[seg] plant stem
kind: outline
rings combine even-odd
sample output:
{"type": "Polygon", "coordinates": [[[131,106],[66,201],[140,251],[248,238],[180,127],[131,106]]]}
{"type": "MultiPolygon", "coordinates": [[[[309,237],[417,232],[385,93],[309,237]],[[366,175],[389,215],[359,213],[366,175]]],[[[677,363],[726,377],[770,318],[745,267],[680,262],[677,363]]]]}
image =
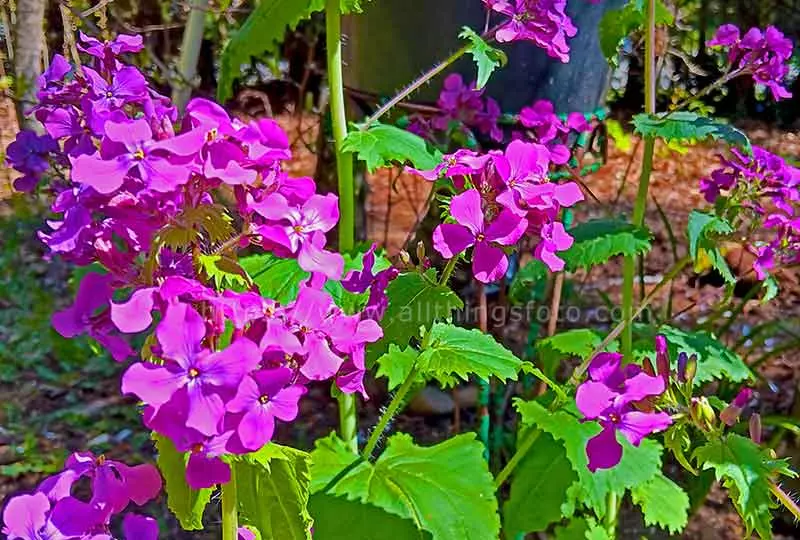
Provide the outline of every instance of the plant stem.
{"type": "MultiPolygon", "coordinates": [[[[491,398],[491,387],[488,380],[480,380],[479,405],[479,437],[484,446],[484,457],[487,461],[491,461],[491,443],[490,438],[491,418],[489,410],[489,406],[491,398]]],[[[488,318],[487,299],[484,284],[475,280],[478,298],[478,310],[479,328],[484,334],[488,334],[488,318]]]]}
{"type": "Polygon", "coordinates": [[[458,260],[458,256],[454,256],[453,258],[449,260],[441,276],[439,281],[439,285],[446,285],[451,275],[454,270],[458,260]]]}
{"type": "MultiPolygon", "coordinates": [[[[347,133],[347,125],[343,83],[340,0],[326,0],[326,37],[328,74],[330,93],[330,104],[337,165],[339,208],[340,215],[339,226],[339,251],[344,253],[354,249],[354,190],[353,159],[350,154],[342,151],[342,146],[347,133]]],[[[353,394],[339,394],[340,436],[352,451],[358,452],[356,402],[353,394]]]]}
{"type": "Polygon", "coordinates": [[[208,4],[208,0],[191,0],[189,16],[183,33],[178,71],[182,80],[174,89],[172,95],[172,100],[179,110],[183,110],[190,98],[192,89],[191,84],[196,75],[203,35],[208,4]]]}
{"type": "Polygon", "coordinates": [[[229,482],[221,486],[222,510],[222,540],[237,540],[238,536],[238,508],[235,469],[231,468],[231,478],[229,482]]]}
{"type": "MultiPolygon", "coordinates": [[[[656,106],[655,47],[655,0],[647,0],[645,52],[645,113],[654,114],[656,106]]],[[[633,211],[632,223],[637,226],[642,226],[646,209],[647,197],[652,166],[655,142],[654,137],[646,137],[639,185],[633,211]]],[[[634,289],[634,281],[636,270],[636,256],[630,256],[624,258],[623,271],[622,308],[623,321],[632,321],[634,289]]],[[[632,348],[633,336],[631,324],[626,324],[623,329],[622,344],[622,351],[626,362],[632,361],[632,348]]]]}
{"type": "Polygon", "coordinates": [[[541,434],[540,429],[530,429],[526,434],[522,441],[518,442],[516,451],[512,457],[501,471],[497,475],[495,479],[495,490],[499,489],[506,481],[516,467],[522,460],[541,434]]]}
{"type": "Polygon", "coordinates": [[[786,508],[791,512],[796,520],[800,520],[800,508],[790,495],[785,492],[774,481],[770,483],[770,490],[782,504],[786,508]]]}
{"type": "Polygon", "coordinates": [[[396,415],[403,402],[406,395],[416,380],[419,370],[416,364],[409,373],[397,391],[386,409],[380,418],[363,450],[361,455],[364,460],[371,460],[373,452],[391,419],[396,415]]]}
{"type": "Polygon", "coordinates": [[[609,538],[615,539],[618,522],[618,517],[620,501],[618,496],[614,491],[607,494],[607,511],[605,517],[605,525],[609,538]]]}

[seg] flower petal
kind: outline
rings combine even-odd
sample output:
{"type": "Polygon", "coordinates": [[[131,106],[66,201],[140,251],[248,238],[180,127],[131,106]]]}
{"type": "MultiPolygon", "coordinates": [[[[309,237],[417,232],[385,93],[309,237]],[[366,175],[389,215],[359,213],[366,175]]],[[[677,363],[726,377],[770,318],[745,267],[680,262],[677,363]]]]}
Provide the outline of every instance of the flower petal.
{"type": "Polygon", "coordinates": [[[638,446],[642,440],[648,435],[655,432],[662,431],[672,424],[672,420],[669,414],[663,412],[655,413],[648,413],[637,411],[630,411],[621,415],[620,421],[617,427],[622,434],[626,437],[631,444],[638,446]]]}
{"type": "Polygon", "coordinates": [[[484,227],[484,214],[481,205],[481,197],[479,192],[474,189],[469,189],[463,193],[453,197],[450,203],[450,215],[460,224],[468,228],[475,235],[483,231],[484,227]]]}
{"type": "Polygon", "coordinates": [[[230,481],[231,475],[230,467],[218,457],[209,458],[201,453],[195,452],[190,455],[187,465],[186,472],[186,479],[189,486],[194,489],[210,488],[218,484],[224,484],[230,481]]]}
{"type": "Polygon", "coordinates": [[[175,392],[186,384],[184,372],[144,362],[137,362],[129,367],[123,375],[121,388],[122,394],[133,394],[146,403],[157,407],[169,401],[175,392]]]}
{"type": "Polygon", "coordinates": [[[444,223],[438,226],[433,233],[433,246],[442,256],[449,259],[456,256],[475,243],[475,236],[468,228],[461,225],[444,223]]]}
{"type": "Polygon", "coordinates": [[[580,412],[588,419],[595,419],[605,414],[614,399],[618,394],[614,392],[601,382],[591,381],[586,381],[578,387],[576,394],[576,404],[580,412]]]}
{"type": "Polygon", "coordinates": [[[615,431],[612,425],[606,425],[600,433],[588,441],[586,447],[586,452],[588,459],[588,467],[591,472],[595,472],[599,469],[607,469],[612,468],[618,464],[622,458],[623,448],[617,440],[615,431]]]}
{"type": "Polygon", "coordinates": [[[473,262],[472,266],[474,275],[477,280],[487,284],[496,281],[504,276],[508,268],[508,260],[504,252],[499,248],[492,246],[486,242],[480,242],[476,244],[473,254],[473,262]]]}

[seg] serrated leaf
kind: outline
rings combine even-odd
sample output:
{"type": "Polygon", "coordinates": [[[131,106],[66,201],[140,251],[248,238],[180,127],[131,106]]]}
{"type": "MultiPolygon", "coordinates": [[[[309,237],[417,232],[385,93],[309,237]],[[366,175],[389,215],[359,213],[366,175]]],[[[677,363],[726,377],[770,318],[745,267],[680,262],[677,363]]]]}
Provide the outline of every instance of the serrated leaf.
{"type": "Polygon", "coordinates": [[[314,519],[314,540],[385,540],[389,530],[392,540],[426,540],[432,538],[429,532],[418,529],[412,520],[393,515],[372,504],[349,500],[344,497],[337,497],[320,493],[311,496],[309,508],[314,519]]]}
{"type": "Polygon", "coordinates": [[[210,500],[213,490],[209,488],[197,490],[190,488],[186,481],[186,463],[188,458],[187,454],[178,452],[169,438],[153,433],[152,437],[155,442],[157,453],[157,465],[164,479],[168,506],[178,520],[183,530],[200,530],[204,528],[202,520],[205,508],[210,500]]]}
{"type": "Polygon", "coordinates": [[[644,484],[634,487],[631,492],[633,502],[641,507],[646,525],[657,525],[675,534],[683,530],[688,521],[689,497],[683,489],[661,473],[644,484]]]}
{"type": "Polygon", "coordinates": [[[562,359],[576,357],[584,360],[602,343],[603,337],[597,332],[587,328],[581,328],[564,331],[536,341],[536,347],[537,357],[542,366],[543,370],[548,376],[553,377],[562,359]]]}
{"type": "Polygon", "coordinates": [[[726,379],[733,382],[741,382],[754,378],[753,374],[742,358],[735,352],[729,349],[707,332],[699,331],[691,332],[665,325],[654,329],[647,329],[637,326],[638,331],[642,334],[641,344],[636,347],[636,356],[655,358],[653,343],[653,338],[656,332],[664,335],[668,342],[673,368],[677,367],[677,357],[679,352],[685,352],[689,355],[697,354],[698,358],[697,372],[694,378],[694,383],[699,384],[721,379],[726,379]]]}
{"type": "MultiPolygon", "coordinates": [[[[433,540],[496,540],[499,534],[500,524],[493,480],[483,456],[484,446],[471,433],[456,436],[432,447],[416,446],[409,435],[397,434],[388,439],[386,449],[374,464],[363,461],[346,473],[327,493],[374,505],[392,514],[413,521],[419,528],[431,533],[433,540]]],[[[346,455],[340,444],[327,439],[312,452],[314,485],[320,489],[357,456],[353,454],[346,455]],[[333,469],[332,464],[339,462],[342,466],[337,470],[333,469]]]]}
{"type": "Polygon", "coordinates": [[[343,151],[357,154],[358,159],[366,162],[367,169],[372,172],[379,167],[388,166],[394,162],[402,164],[409,162],[417,169],[426,170],[435,168],[441,162],[441,155],[437,150],[429,148],[425,140],[413,133],[387,124],[374,123],[365,130],[355,129],[349,132],[342,147],[343,151]]]}
{"type": "Polygon", "coordinates": [[[746,526],[748,536],[755,530],[761,538],[772,538],[771,521],[771,509],[773,503],[770,491],[770,481],[781,475],[792,477],[797,475],[790,469],[787,461],[775,459],[770,455],[770,450],[761,448],[749,439],[736,434],[729,434],[719,439],[712,440],[696,450],[694,456],[702,470],[713,469],[716,477],[729,492],[732,502],[743,519],[746,526]]]}
{"type": "Polygon", "coordinates": [[[477,67],[477,72],[476,89],[480,90],[486,85],[490,77],[496,68],[505,66],[508,60],[507,56],[503,51],[493,47],[486,43],[475,31],[465,25],[458,37],[470,41],[470,45],[467,51],[470,53],[477,67]]]}
{"type": "Polygon", "coordinates": [[[288,303],[296,298],[301,282],[307,279],[311,275],[300,267],[296,259],[285,259],[277,257],[269,253],[264,253],[245,257],[239,261],[242,267],[258,287],[260,294],[266,298],[270,298],[282,304],[288,303]]]}
{"type": "Polygon", "coordinates": [[[698,473],[686,457],[685,453],[691,446],[691,440],[688,433],[686,424],[679,424],[671,427],[664,435],[664,444],[666,448],[672,452],[678,462],[691,473],[696,475],[698,473]]]}
{"type": "Polygon", "coordinates": [[[248,283],[247,274],[235,260],[223,255],[216,255],[212,254],[208,255],[200,253],[196,258],[197,263],[202,271],[208,279],[212,280],[217,289],[229,288],[241,290],[245,288],[248,283]]]}
{"type": "Polygon", "coordinates": [[[705,256],[712,267],[718,270],[725,280],[729,283],[735,283],[736,280],[719,248],[719,237],[731,234],[734,230],[728,223],[718,216],[708,213],[693,210],[690,214],[688,222],[687,233],[689,240],[689,252],[694,260],[699,261],[705,256]]]}
{"type": "Polygon", "coordinates": [[[303,20],[311,16],[312,12],[324,10],[325,0],[261,0],[242,25],[232,36],[226,45],[221,55],[217,91],[217,101],[223,103],[232,96],[233,82],[239,77],[241,65],[250,62],[251,57],[256,57],[276,51],[278,43],[282,42],[287,29],[292,30],[303,20]]]}
{"type": "Polygon", "coordinates": [[[509,296],[512,301],[516,303],[523,303],[535,300],[539,297],[543,295],[549,271],[546,265],[539,259],[533,259],[524,265],[514,276],[509,291],[509,296]]]}
{"type": "Polygon", "coordinates": [[[391,344],[387,353],[383,355],[377,360],[379,367],[375,377],[388,377],[388,389],[391,390],[401,385],[408,376],[419,356],[419,352],[411,347],[400,349],[397,345],[391,344]]]}
{"type": "Polygon", "coordinates": [[[582,422],[575,416],[563,410],[551,412],[535,401],[524,401],[517,399],[514,404],[520,414],[523,425],[541,429],[563,443],[569,460],[579,479],[569,488],[570,502],[565,505],[565,515],[571,515],[574,510],[574,502],[580,502],[592,509],[598,517],[603,517],[607,510],[607,494],[612,493],[622,496],[626,490],[644,484],[660,473],[662,445],[650,439],[646,439],[636,448],[623,437],[617,437],[623,447],[623,455],[619,464],[612,469],[598,470],[594,473],[589,471],[585,444],[602,430],[596,422],[582,422]]]}
{"type": "MultiPolygon", "coordinates": [[[[635,2],[631,2],[619,9],[606,11],[599,24],[598,30],[600,46],[603,55],[607,60],[612,61],[616,58],[618,48],[623,39],[642,27],[645,21],[645,14],[644,7],[635,2]]],[[[665,24],[669,25],[673,23],[673,17],[671,12],[661,0],[656,0],[655,24],[665,24]]]]}
{"type": "Polygon", "coordinates": [[[711,138],[716,141],[721,140],[751,152],[751,143],[745,134],[729,124],[725,124],[695,113],[684,111],[670,113],[665,117],[643,114],[633,116],[633,122],[636,132],[646,137],[656,137],[661,138],[668,142],[673,141],[677,142],[694,140],[701,141],[711,138]]]}
{"type": "Polygon", "coordinates": [[[309,499],[310,483],[310,454],[292,448],[270,443],[257,452],[236,456],[229,461],[234,471],[241,521],[256,529],[264,540],[291,540],[310,539],[312,520],[307,508],[309,499]]]}
{"type": "Polygon", "coordinates": [[[561,508],[567,497],[568,488],[579,479],[567,457],[563,444],[546,433],[542,433],[516,468],[512,476],[510,496],[503,508],[504,528],[507,538],[515,538],[519,535],[546,530],[549,525],[561,520],[562,516],[561,508]],[[535,506],[530,503],[536,501],[535,506]]]}
{"type": "Polygon", "coordinates": [[[555,540],[612,540],[607,531],[592,518],[588,517],[573,517],[566,526],[559,526],[554,529],[555,536],[555,540]]]}
{"type": "Polygon", "coordinates": [[[559,255],[565,260],[568,271],[574,271],[580,268],[589,268],[606,262],[617,255],[630,256],[641,254],[649,250],[651,246],[651,235],[649,230],[623,221],[602,219],[584,222],[569,230],[574,239],[574,244],[566,251],[559,255]]]}
{"type": "Polygon", "coordinates": [[[413,337],[418,337],[420,327],[430,328],[434,321],[450,316],[453,310],[463,308],[463,303],[453,291],[444,285],[435,284],[436,276],[435,270],[431,269],[426,273],[427,279],[416,272],[403,273],[390,283],[386,290],[388,306],[381,321],[384,337],[376,343],[368,346],[367,351],[368,366],[372,364],[378,357],[387,352],[390,342],[404,348],[413,337]]]}

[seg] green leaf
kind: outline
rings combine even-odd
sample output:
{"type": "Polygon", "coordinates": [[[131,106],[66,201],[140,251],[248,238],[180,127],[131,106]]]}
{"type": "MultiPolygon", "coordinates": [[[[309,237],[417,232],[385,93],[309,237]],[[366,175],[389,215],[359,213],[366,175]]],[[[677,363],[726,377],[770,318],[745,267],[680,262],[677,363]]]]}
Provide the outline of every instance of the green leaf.
{"type": "Polygon", "coordinates": [[[698,358],[697,372],[694,379],[695,383],[699,384],[721,379],[737,382],[753,379],[754,375],[741,357],[714,338],[711,334],[701,331],[690,332],[665,325],[654,329],[645,329],[638,325],[636,330],[645,331],[640,342],[644,345],[635,347],[637,356],[655,358],[653,339],[656,332],[664,335],[668,342],[673,367],[677,367],[677,357],[679,352],[685,352],[689,355],[696,354],[698,358]]]}
{"type": "Polygon", "coordinates": [[[242,25],[231,37],[221,54],[217,93],[217,101],[224,102],[232,96],[233,83],[240,75],[242,65],[250,62],[251,57],[259,56],[276,51],[278,44],[282,42],[287,29],[292,30],[303,20],[309,18],[313,12],[324,10],[324,0],[260,0],[242,25]]]}
{"type": "Polygon", "coordinates": [[[300,283],[308,278],[310,274],[301,269],[296,259],[286,259],[277,257],[269,253],[263,253],[246,257],[240,260],[240,264],[248,274],[253,282],[257,285],[261,295],[283,304],[289,303],[295,299],[299,289],[300,283]]]}
{"type": "MultiPolygon", "coordinates": [[[[471,433],[456,436],[432,447],[421,447],[414,444],[409,435],[397,434],[388,439],[387,447],[374,464],[364,461],[345,473],[337,483],[329,489],[328,494],[378,506],[391,514],[413,521],[420,529],[430,532],[434,540],[497,540],[500,526],[493,480],[483,456],[484,446],[471,433]]],[[[321,488],[328,484],[333,476],[354,460],[355,456],[340,448],[341,443],[329,438],[318,444],[312,455],[312,475],[322,474],[321,480],[314,476],[313,485],[321,488]],[[332,466],[336,463],[341,465],[337,472],[332,466]]]]}
{"type": "Polygon", "coordinates": [[[387,288],[388,306],[381,322],[384,334],[379,342],[369,345],[367,349],[368,366],[387,351],[390,343],[404,348],[413,337],[419,337],[420,327],[430,328],[435,320],[450,317],[453,310],[462,308],[463,304],[457,295],[446,286],[436,284],[436,271],[430,268],[424,277],[416,272],[401,273],[387,288]]]}
{"type": "Polygon", "coordinates": [[[363,4],[371,2],[373,0],[340,0],[340,7],[341,13],[345,14],[356,13],[362,13],[364,8],[363,4]]]}
{"type": "Polygon", "coordinates": [[[613,257],[618,255],[633,256],[647,252],[651,246],[651,235],[649,230],[634,225],[623,221],[598,219],[587,221],[569,230],[574,239],[574,244],[567,250],[559,255],[565,260],[568,271],[574,271],[580,268],[589,268],[606,262],[613,257]]]}
{"type": "Polygon", "coordinates": [[[662,446],[651,439],[645,439],[638,448],[633,446],[623,437],[617,436],[623,447],[623,457],[616,467],[591,473],[588,468],[588,459],[586,455],[586,443],[602,430],[596,422],[582,422],[575,416],[563,410],[551,412],[535,401],[527,402],[517,399],[514,404],[521,415],[523,425],[537,427],[563,442],[567,456],[579,478],[569,489],[570,503],[565,504],[565,515],[571,515],[574,502],[581,502],[593,510],[598,517],[604,516],[607,510],[607,494],[612,493],[622,496],[625,491],[648,482],[660,472],[662,446]]]}
{"type": "Polygon", "coordinates": [[[672,426],[664,435],[664,444],[666,448],[672,452],[678,462],[691,473],[695,475],[698,473],[686,457],[685,453],[691,446],[691,440],[688,433],[687,426],[684,422],[680,424],[672,426]]]}
{"type": "Polygon", "coordinates": [[[186,481],[186,463],[189,455],[177,451],[171,440],[164,436],[153,433],[153,437],[158,455],[157,464],[165,482],[165,489],[169,509],[173,512],[184,530],[200,530],[204,528],[202,521],[203,513],[210,499],[213,490],[209,488],[197,490],[190,488],[186,481]]]}
{"type": "MultiPolygon", "coordinates": [[[[604,57],[610,61],[616,60],[618,48],[623,39],[627,37],[633,32],[643,27],[645,20],[644,6],[637,2],[632,2],[619,9],[606,11],[598,26],[600,47],[604,57]]],[[[673,23],[673,17],[671,12],[661,0],[656,0],[655,24],[664,24],[669,25],[673,23]]]]}
{"type": "Polygon", "coordinates": [[[465,25],[459,35],[459,38],[470,40],[470,45],[467,51],[471,54],[477,66],[478,71],[476,85],[476,89],[480,90],[485,86],[494,70],[499,67],[505,66],[508,60],[507,56],[503,51],[493,47],[486,43],[475,31],[465,25]]]}
{"type": "Polygon", "coordinates": [[[719,439],[713,440],[696,450],[694,456],[703,470],[713,469],[716,477],[729,492],[732,502],[745,522],[748,538],[754,529],[761,538],[772,538],[770,509],[774,506],[770,493],[770,481],[776,480],[779,475],[794,477],[797,475],[791,470],[787,461],[775,459],[771,456],[770,450],[761,448],[748,438],[735,434],[729,434],[719,439]]]}
{"type": "Polygon", "coordinates": [[[717,269],[728,283],[735,283],[736,279],[719,249],[718,237],[733,233],[732,227],[724,220],[712,214],[693,210],[690,214],[688,223],[687,232],[689,240],[689,253],[696,262],[700,260],[701,253],[707,256],[712,266],[717,269]]]}
{"type": "Polygon", "coordinates": [[[410,162],[415,168],[423,170],[435,168],[441,162],[441,154],[436,150],[430,150],[425,140],[415,134],[391,125],[379,123],[373,123],[367,130],[355,129],[349,132],[342,147],[342,151],[356,153],[359,159],[366,162],[367,169],[371,172],[380,167],[389,165],[393,162],[403,163],[410,162]]]}
{"type": "Polygon", "coordinates": [[[379,366],[376,377],[388,377],[388,389],[391,390],[401,385],[408,376],[419,356],[419,352],[411,347],[405,349],[401,349],[396,345],[390,344],[388,353],[384,354],[377,361],[379,366]]]}
{"type": "Polygon", "coordinates": [[[746,152],[751,152],[751,143],[745,134],[729,124],[721,123],[710,118],[686,111],[671,112],[665,117],[643,114],[633,116],[633,122],[636,132],[646,137],[659,137],[668,142],[675,141],[679,142],[693,140],[701,141],[710,138],[716,141],[721,140],[733,145],[743,148],[746,152]]]}
{"type": "Polygon", "coordinates": [[[524,265],[514,276],[509,291],[509,296],[512,301],[516,303],[523,303],[537,299],[537,293],[541,288],[542,296],[549,273],[549,269],[540,259],[533,259],[524,265]]]}
{"type": "Polygon", "coordinates": [[[575,517],[571,519],[567,526],[561,526],[554,528],[555,540],[613,540],[608,533],[594,518],[588,517],[575,517]]]}
{"type": "Polygon", "coordinates": [[[197,256],[196,260],[203,271],[213,282],[218,289],[229,288],[239,290],[245,289],[247,285],[246,273],[236,261],[226,256],[212,254],[208,255],[202,253],[197,256]]]}
{"type": "Polygon", "coordinates": [[[334,432],[314,442],[315,447],[311,454],[312,459],[311,464],[311,493],[317,493],[324,488],[344,469],[360,459],[334,432]]]}
{"type": "Polygon", "coordinates": [[[575,357],[585,359],[602,343],[603,337],[597,332],[587,328],[582,328],[561,332],[537,341],[536,346],[537,357],[546,375],[553,377],[562,359],[575,357]]]}
{"type": "Polygon", "coordinates": [[[621,151],[627,153],[632,149],[632,137],[623,128],[620,122],[613,119],[607,119],[605,122],[609,137],[613,140],[616,147],[621,151]]]}
{"type": "Polygon", "coordinates": [[[669,531],[674,534],[681,532],[688,522],[689,498],[687,494],[683,489],[661,473],[660,473],[645,484],[634,487],[631,493],[633,502],[642,508],[646,525],[656,525],[669,531]]]}
{"type": "Polygon", "coordinates": [[[429,344],[421,353],[419,359],[421,374],[427,378],[434,378],[443,386],[454,385],[457,381],[455,376],[467,381],[471,373],[486,381],[493,376],[503,380],[516,380],[523,363],[510,351],[497,342],[492,336],[477,329],[466,329],[449,324],[435,323],[431,329],[429,344]]]}
{"type": "Polygon", "coordinates": [[[310,455],[299,450],[270,443],[257,452],[234,457],[230,462],[235,474],[240,516],[243,522],[251,526],[259,532],[263,540],[284,540],[311,539],[310,529],[313,522],[307,508],[309,499],[310,483],[310,455]]]}
{"type": "Polygon", "coordinates": [[[411,519],[405,519],[389,513],[373,504],[351,501],[345,498],[318,493],[311,496],[309,507],[314,520],[314,540],[385,540],[390,530],[392,540],[424,540],[432,538],[429,532],[418,529],[411,519]]]}
{"type": "Polygon", "coordinates": [[[566,501],[568,488],[579,479],[568,459],[563,444],[546,433],[541,433],[534,444],[514,471],[511,482],[510,498],[503,507],[504,529],[508,538],[516,538],[518,535],[545,530],[549,525],[558,521],[562,518],[561,506],[566,501]],[[534,506],[530,501],[537,501],[534,506]]]}

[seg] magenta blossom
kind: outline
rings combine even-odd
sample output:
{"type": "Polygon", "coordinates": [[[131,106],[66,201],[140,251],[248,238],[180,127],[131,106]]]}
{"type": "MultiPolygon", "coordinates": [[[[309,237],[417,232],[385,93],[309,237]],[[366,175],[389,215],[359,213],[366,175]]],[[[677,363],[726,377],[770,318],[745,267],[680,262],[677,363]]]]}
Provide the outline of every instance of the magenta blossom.
{"type": "Polygon", "coordinates": [[[666,388],[663,377],[651,376],[643,372],[639,366],[633,365],[621,366],[622,355],[615,353],[600,353],[592,359],[589,369],[589,379],[578,387],[576,398],[577,407],[587,420],[597,420],[604,430],[588,441],[586,449],[588,460],[588,468],[593,472],[599,469],[613,468],[621,460],[623,449],[616,437],[617,430],[633,445],[638,446],[645,437],[651,433],[664,430],[673,422],[667,413],[652,413],[639,411],[633,406],[637,401],[662,394],[666,388]]]}
{"type": "Polygon", "coordinates": [[[569,61],[569,47],[566,40],[577,35],[577,29],[565,11],[566,7],[566,0],[484,0],[485,4],[492,10],[509,18],[494,34],[499,43],[521,40],[531,41],[546,51],[548,55],[565,63],[569,61]]]}
{"type": "Polygon", "coordinates": [[[469,247],[475,246],[473,257],[473,271],[476,279],[486,284],[495,281],[504,275],[508,267],[508,260],[504,251],[495,245],[508,246],[515,244],[526,230],[528,224],[526,219],[515,215],[512,211],[504,209],[488,224],[478,190],[470,189],[452,199],[450,203],[450,215],[457,223],[445,223],[438,226],[433,235],[434,248],[447,259],[457,256],[469,247]]]}

